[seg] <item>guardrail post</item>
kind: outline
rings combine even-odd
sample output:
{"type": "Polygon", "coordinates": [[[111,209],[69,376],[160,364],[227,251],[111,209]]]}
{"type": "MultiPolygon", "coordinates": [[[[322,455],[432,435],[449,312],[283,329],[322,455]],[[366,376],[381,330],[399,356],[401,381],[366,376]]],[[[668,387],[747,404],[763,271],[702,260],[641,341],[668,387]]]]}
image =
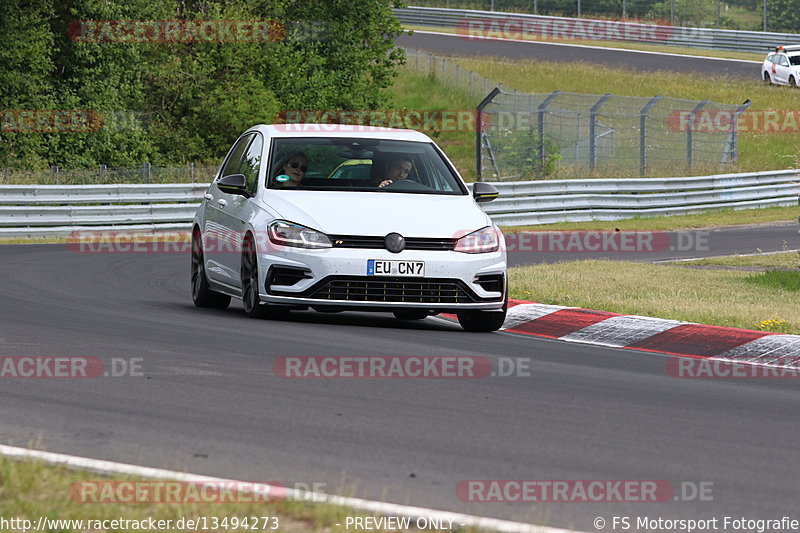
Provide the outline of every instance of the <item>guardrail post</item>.
{"type": "Polygon", "coordinates": [[[482,144],[483,122],[483,109],[502,91],[498,88],[495,88],[480,102],[476,108],[476,136],[475,140],[476,146],[476,177],[477,181],[481,181],[482,173],[482,144]]]}
{"type": "Polygon", "coordinates": [[[151,179],[151,167],[149,162],[145,162],[143,168],[143,175],[145,182],[149,184],[151,179]]]}
{"type": "Polygon", "coordinates": [[[195,183],[195,166],[194,162],[190,162],[190,181],[193,183],[195,183]]]}
{"type": "Polygon", "coordinates": [[[596,142],[595,138],[596,124],[596,116],[602,106],[613,95],[609,94],[605,94],[600,98],[590,110],[589,133],[589,164],[591,169],[594,169],[596,165],[596,142]]]}
{"type": "Polygon", "coordinates": [[[696,114],[710,101],[704,100],[698,104],[688,116],[687,143],[687,169],[691,171],[693,159],[693,138],[694,122],[696,114]]]}
{"type": "Polygon", "coordinates": [[[646,123],[647,115],[650,110],[662,97],[660,96],[655,96],[641,109],[640,114],[640,176],[644,176],[646,171],[646,138],[647,140],[646,131],[646,123]]]}
{"type": "Polygon", "coordinates": [[[554,99],[558,97],[561,93],[561,91],[554,91],[537,107],[537,132],[539,147],[539,158],[543,167],[545,164],[545,158],[544,127],[544,116],[546,109],[554,99]]]}

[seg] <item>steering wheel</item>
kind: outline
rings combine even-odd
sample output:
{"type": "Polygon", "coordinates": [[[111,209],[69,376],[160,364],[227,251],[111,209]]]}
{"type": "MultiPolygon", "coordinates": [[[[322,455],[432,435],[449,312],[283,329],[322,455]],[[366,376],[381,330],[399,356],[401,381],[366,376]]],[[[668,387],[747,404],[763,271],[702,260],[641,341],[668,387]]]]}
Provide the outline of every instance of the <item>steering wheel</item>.
{"type": "Polygon", "coordinates": [[[393,181],[391,184],[385,186],[384,188],[388,190],[407,191],[429,191],[433,189],[425,185],[413,180],[407,178],[393,181]]]}

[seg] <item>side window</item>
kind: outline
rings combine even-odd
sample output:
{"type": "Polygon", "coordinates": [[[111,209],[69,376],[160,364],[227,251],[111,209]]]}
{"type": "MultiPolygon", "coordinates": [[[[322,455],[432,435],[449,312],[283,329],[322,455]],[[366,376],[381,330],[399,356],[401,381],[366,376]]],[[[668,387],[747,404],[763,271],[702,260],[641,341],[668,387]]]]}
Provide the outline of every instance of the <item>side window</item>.
{"type": "Polygon", "coordinates": [[[255,134],[254,138],[247,150],[242,160],[239,172],[247,177],[248,190],[255,194],[257,187],[259,173],[262,154],[263,142],[262,138],[260,134],[255,134]]]}
{"type": "Polygon", "coordinates": [[[767,57],[767,61],[774,63],[776,55],[774,54],[769,54],[767,57]]]}
{"type": "Polygon", "coordinates": [[[243,155],[249,143],[252,139],[253,135],[251,134],[243,137],[236,143],[224,165],[220,173],[220,177],[224,177],[233,174],[240,173],[240,169],[243,155]]]}
{"type": "Polygon", "coordinates": [[[788,66],[789,64],[787,57],[782,55],[780,56],[779,57],[779,64],[782,66],[788,66]]]}

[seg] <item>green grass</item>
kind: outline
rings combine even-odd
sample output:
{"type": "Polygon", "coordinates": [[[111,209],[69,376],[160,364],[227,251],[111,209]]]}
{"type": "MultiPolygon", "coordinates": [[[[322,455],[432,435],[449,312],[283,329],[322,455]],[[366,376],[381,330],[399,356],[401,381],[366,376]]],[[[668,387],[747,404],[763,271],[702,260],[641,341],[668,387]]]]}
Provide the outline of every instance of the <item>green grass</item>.
{"type": "Polygon", "coordinates": [[[776,289],[796,292],[800,291],[800,271],[796,270],[791,271],[781,270],[769,270],[745,279],[749,282],[758,286],[776,289]]]}
{"type": "Polygon", "coordinates": [[[588,260],[510,268],[510,297],[548,304],[569,306],[723,326],[800,334],[800,299],[795,288],[782,278],[778,281],[771,278],[766,282],[759,281],[763,274],[759,273],[725,270],[702,270],[679,267],[617,261],[588,260]]]}
{"type": "MultiPolygon", "coordinates": [[[[210,521],[214,517],[260,517],[264,516],[277,517],[280,525],[277,531],[293,533],[318,532],[344,532],[346,516],[372,516],[349,508],[320,503],[283,500],[279,502],[261,503],[196,503],[192,502],[174,503],[97,503],[80,501],[80,492],[69,493],[73,483],[92,481],[104,482],[114,480],[138,481],[150,483],[154,480],[120,476],[104,477],[100,475],[32,461],[17,461],[0,457],[0,517],[32,520],[35,525],[39,517],[54,519],[110,520],[120,518],[130,520],[144,520],[150,517],[157,520],[177,520],[182,517],[190,518],[205,517],[210,521]]],[[[216,531],[235,531],[244,532],[250,529],[241,527],[237,529],[219,527],[216,531]]],[[[272,531],[268,528],[262,528],[260,519],[257,531],[272,531]]],[[[138,531],[130,528],[120,528],[113,531],[138,531]]],[[[471,528],[466,531],[476,532],[471,528]]]]}
{"type": "MultiPolygon", "coordinates": [[[[422,111],[474,111],[477,103],[465,94],[444,86],[433,77],[418,73],[410,68],[403,68],[390,91],[393,108],[399,110],[422,111]]],[[[422,131],[431,136],[453,162],[466,180],[475,181],[475,131],[422,131]]]]}
{"type": "MultiPolygon", "coordinates": [[[[800,111],[800,92],[789,88],[763,85],[758,79],[758,65],[753,65],[753,79],[725,78],[718,75],[710,76],[695,73],[653,72],[641,72],[586,63],[547,62],[534,60],[512,60],[501,58],[451,58],[459,65],[522,92],[543,93],[556,91],[598,94],[610,93],[626,96],[652,97],[656,95],[691,100],[704,100],[737,105],[749,98],[753,102],[749,111],[779,110],[800,111]]],[[[794,168],[800,159],[800,133],[763,133],[741,132],[739,136],[739,164],[728,169],[731,173],[794,168]]],[[[661,174],[681,175],[682,169],[655,169],[661,174]]]]}
{"type": "Polygon", "coordinates": [[[655,231],[664,230],[691,229],[782,222],[795,222],[800,211],[797,207],[771,207],[766,208],[738,210],[726,209],[699,214],[650,217],[639,217],[614,221],[599,221],[575,222],[528,226],[502,226],[503,231],[592,230],[650,230],[655,231]]]}

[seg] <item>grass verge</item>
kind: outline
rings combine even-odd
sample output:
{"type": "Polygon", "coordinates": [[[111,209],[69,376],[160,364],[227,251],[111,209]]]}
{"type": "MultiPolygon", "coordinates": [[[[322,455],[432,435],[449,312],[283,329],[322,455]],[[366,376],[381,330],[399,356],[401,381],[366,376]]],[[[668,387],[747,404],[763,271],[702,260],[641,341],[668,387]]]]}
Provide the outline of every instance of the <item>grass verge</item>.
{"type": "MultiPolygon", "coordinates": [[[[511,297],[547,304],[569,306],[723,326],[800,334],[800,300],[797,290],[781,276],[779,280],[761,273],[724,270],[697,270],[680,267],[613,261],[589,260],[511,268],[510,273],[511,297]]],[[[787,273],[786,279],[800,279],[800,271],[787,273]]]]}
{"type": "MultiPolygon", "coordinates": [[[[390,90],[392,104],[397,110],[424,111],[474,111],[477,103],[465,94],[445,86],[434,77],[419,73],[409,68],[403,68],[390,90]]],[[[422,131],[434,139],[456,166],[466,181],[475,181],[475,131],[460,131],[444,130],[442,131],[422,131]]]]}
{"type": "MultiPolygon", "coordinates": [[[[157,503],[145,501],[140,503],[99,503],[82,501],[80,485],[73,485],[83,482],[97,482],[105,484],[95,493],[99,495],[117,494],[117,498],[128,499],[133,492],[120,489],[103,492],[114,481],[138,481],[149,485],[156,480],[118,476],[106,477],[91,473],[33,461],[16,461],[0,456],[0,516],[32,520],[35,525],[40,517],[58,520],[112,520],[117,519],[141,521],[151,517],[155,520],[172,520],[173,527],[163,528],[174,531],[180,529],[174,526],[180,518],[193,519],[206,517],[206,524],[211,525],[214,517],[221,523],[224,517],[228,517],[227,525],[209,529],[220,531],[274,530],[293,533],[346,531],[345,518],[371,516],[348,508],[321,503],[294,501],[248,503],[244,501],[236,502],[209,503],[206,495],[204,503],[193,503],[191,497],[184,497],[184,503],[157,503]],[[243,526],[242,517],[257,517],[257,528],[243,526]],[[262,521],[261,517],[275,517],[279,528],[274,528],[275,520],[262,521]]],[[[81,528],[73,526],[49,527],[49,531],[76,531],[81,528]]],[[[139,531],[148,527],[131,527],[112,527],[113,531],[139,531]]],[[[397,531],[376,528],[372,531],[397,531]]],[[[153,499],[145,496],[136,496],[141,499],[153,499]]],[[[419,531],[413,527],[408,531],[419,531]]],[[[91,527],[82,529],[101,529],[91,527]]]]}
{"type": "Polygon", "coordinates": [[[784,222],[789,223],[795,221],[799,212],[797,207],[772,207],[756,209],[736,210],[728,209],[699,214],[651,217],[639,217],[614,221],[602,221],[598,220],[582,222],[559,223],[529,226],[503,226],[504,231],[592,230],[646,230],[659,231],[720,227],[742,225],[762,224],[784,222]]]}

